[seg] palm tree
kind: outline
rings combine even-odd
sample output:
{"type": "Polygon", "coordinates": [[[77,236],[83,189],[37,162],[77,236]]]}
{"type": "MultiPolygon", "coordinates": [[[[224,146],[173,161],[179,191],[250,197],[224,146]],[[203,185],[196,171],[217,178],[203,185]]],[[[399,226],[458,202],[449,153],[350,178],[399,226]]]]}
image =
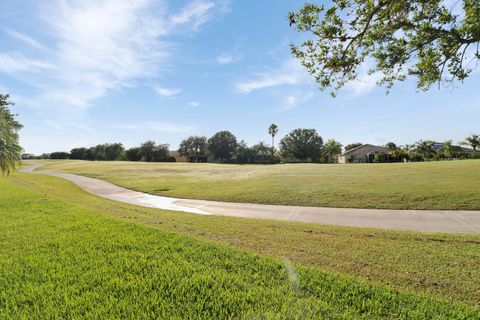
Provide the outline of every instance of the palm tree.
{"type": "Polygon", "coordinates": [[[402,146],[401,145],[401,150],[402,150],[405,157],[409,162],[414,156],[415,154],[415,144],[406,144],[402,146]]]}
{"type": "Polygon", "coordinates": [[[449,141],[445,141],[443,147],[443,153],[445,157],[445,158],[450,159],[452,158],[452,152],[453,154],[452,145],[452,140],[447,140],[449,141]]]}
{"type": "Polygon", "coordinates": [[[3,175],[8,175],[14,171],[15,171],[17,167],[21,160],[22,149],[13,138],[5,137],[4,139],[0,139],[0,169],[3,175]]]}
{"type": "Polygon", "coordinates": [[[0,170],[4,176],[6,174],[8,175],[16,169],[21,160],[21,154],[23,151],[18,142],[18,132],[23,126],[15,119],[15,115],[10,112],[9,106],[14,104],[9,101],[9,94],[0,94],[0,170]]]}
{"type": "Polygon", "coordinates": [[[338,142],[333,139],[330,139],[325,143],[324,148],[324,153],[327,155],[329,163],[333,163],[337,156],[342,153],[342,144],[338,142]]]}
{"type": "Polygon", "coordinates": [[[408,153],[408,151],[404,149],[400,148],[402,147],[398,147],[389,152],[389,154],[390,156],[396,159],[396,161],[404,161],[401,159],[405,159],[407,157],[408,153]]]}
{"type": "Polygon", "coordinates": [[[432,156],[433,155],[433,151],[431,148],[431,142],[429,141],[423,141],[421,140],[417,142],[415,148],[415,152],[420,155],[423,159],[424,161],[428,161],[432,156]]]}
{"type": "Polygon", "coordinates": [[[474,152],[474,157],[475,155],[477,150],[480,146],[480,136],[476,134],[472,134],[471,136],[466,138],[465,141],[464,141],[460,143],[462,145],[471,146],[474,152]]]}
{"type": "Polygon", "coordinates": [[[272,123],[268,129],[268,133],[272,136],[272,153],[273,155],[274,145],[274,138],[278,132],[278,126],[276,124],[272,123]]]}

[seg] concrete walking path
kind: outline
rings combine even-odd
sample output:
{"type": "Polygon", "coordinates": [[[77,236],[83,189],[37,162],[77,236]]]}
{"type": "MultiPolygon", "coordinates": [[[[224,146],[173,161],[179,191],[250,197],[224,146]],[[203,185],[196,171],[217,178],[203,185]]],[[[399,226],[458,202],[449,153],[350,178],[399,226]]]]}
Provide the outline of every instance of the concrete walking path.
{"type": "Polygon", "coordinates": [[[59,177],[71,181],[84,190],[98,196],[112,200],[147,207],[199,214],[264,219],[293,221],[322,224],[327,224],[345,226],[375,228],[390,230],[397,230],[431,232],[464,233],[480,233],[480,211],[417,210],[394,210],[372,209],[310,207],[235,203],[212,201],[183,199],[152,195],[127,189],[102,180],[67,173],[44,171],[33,171],[37,166],[22,168],[22,172],[36,173],[59,177]]]}

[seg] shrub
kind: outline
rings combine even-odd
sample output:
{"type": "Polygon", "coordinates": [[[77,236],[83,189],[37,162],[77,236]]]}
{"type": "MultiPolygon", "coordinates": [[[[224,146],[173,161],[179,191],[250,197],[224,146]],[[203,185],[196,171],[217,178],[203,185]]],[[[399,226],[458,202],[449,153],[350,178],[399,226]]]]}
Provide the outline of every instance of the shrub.
{"type": "Polygon", "coordinates": [[[68,152],[54,152],[50,154],[50,159],[69,159],[70,155],[68,152]]]}

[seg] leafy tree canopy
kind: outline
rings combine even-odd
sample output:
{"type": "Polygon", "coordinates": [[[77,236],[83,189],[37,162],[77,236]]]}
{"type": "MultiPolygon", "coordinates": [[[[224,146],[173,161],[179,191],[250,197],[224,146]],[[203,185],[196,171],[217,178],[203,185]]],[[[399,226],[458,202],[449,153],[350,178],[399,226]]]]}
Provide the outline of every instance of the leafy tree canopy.
{"type": "Polygon", "coordinates": [[[333,0],[328,8],[324,5],[309,3],[304,4],[298,11],[289,13],[290,25],[300,32],[308,34],[308,39],[299,45],[292,44],[291,49],[293,54],[317,81],[321,89],[332,88],[336,90],[358,77],[360,67],[366,63],[370,65],[370,73],[378,72],[382,75],[377,84],[390,88],[398,81],[402,81],[411,76],[417,78],[417,87],[422,90],[428,90],[434,83],[462,81],[467,78],[480,59],[479,47],[480,37],[480,0],[460,0],[456,1],[436,0],[415,1],[411,0],[333,0]]]}
{"type": "Polygon", "coordinates": [[[154,141],[146,141],[140,145],[139,151],[139,155],[142,161],[149,162],[158,162],[167,161],[169,157],[169,144],[161,144],[157,145],[154,141]]]}
{"type": "Polygon", "coordinates": [[[312,161],[319,161],[321,155],[323,143],[323,139],[318,135],[315,129],[295,129],[287,135],[280,141],[280,145],[281,153],[284,157],[297,159],[301,161],[311,160],[312,161]]]}
{"type": "Polygon", "coordinates": [[[344,151],[348,151],[355,148],[359,147],[363,145],[362,143],[353,143],[346,145],[344,149],[346,150],[344,151]]]}
{"type": "Polygon", "coordinates": [[[121,160],[125,159],[125,149],[122,143],[116,143],[108,144],[108,143],[103,145],[105,154],[105,160],[113,161],[116,160],[121,160]]]}
{"type": "Polygon", "coordinates": [[[75,148],[71,149],[70,154],[70,159],[81,160],[87,160],[87,148],[81,147],[79,148],[75,148]]]}
{"type": "Polygon", "coordinates": [[[50,153],[50,159],[68,159],[70,158],[70,154],[68,152],[64,152],[60,151],[61,152],[54,152],[50,153]]]}
{"type": "Polygon", "coordinates": [[[248,147],[247,143],[243,140],[238,143],[236,154],[236,161],[239,163],[243,164],[250,163],[254,163],[255,161],[256,156],[256,152],[253,147],[248,147]]]}
{"type": "Polygon", "coordinates": [[[257,154],[264,155],[269,154],[270,149],[264,142],[260,142],[257,144],[252,146],[252,148],[257,154]]]}
{"type": "Polygon", "coordinates": [[[127,149],[125,153],[127,161],[140,161],[142,157],[141,158],[140,152],[140,148],[138,147],[134,147],[127,149]]]}
{"type": "Polygon", "coordinates": [[[384,147],[390,149],[390,150],[394,150],[397,149],[397,145],[393,142],[389,142],[387,143],[386,143],[384,147]]]}
{"type": "Polygon", "coordinates": [[[215,134],[210,138],[208,140],[208,152],[211,157],[215,160],[223,162],[229,162],[233,160],[235,156],[237,149],[238,145],[236,137],[232,133],[228,131],[220,131],[215,134]]]}
{"type": "MultiPolygon", "coordinates": [[[[199,156],[203,156],[206,154],[207,148],[207,138],[203,136],[191,136],[181,141],[178,152],[182,155],[191,156],[195,157],[196,158],[199,156]]],[[[198,159],[195,160],[198,161],[198,159]]]]}

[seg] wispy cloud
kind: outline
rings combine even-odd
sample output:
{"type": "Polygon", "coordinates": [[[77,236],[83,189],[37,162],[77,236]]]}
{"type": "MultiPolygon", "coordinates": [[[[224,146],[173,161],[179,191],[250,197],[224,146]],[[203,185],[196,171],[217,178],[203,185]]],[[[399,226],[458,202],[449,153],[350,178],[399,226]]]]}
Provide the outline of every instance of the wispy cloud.
{"type": "Polygon", "coordinates": [[[314,98],[315,94],[314,92],[297,92],[299,93],[295,93],[287,95],[284,100],[285,104],[283,108],[283,110],[290,110],[295,108],[310,101],[314,98]]]}
{"type": "Polygon", "coordinates": [[[32,47],[41,50],[46,51],[49,49],[48,48],[36,40],[29,36],[14,30],[6,29],[5,32],[13,38],[14,38],[32,47]]]}
{"type": "Polygon", "coordinates": [[[179,88],[172,88],[156,87],[155,90],[158,94],[164,97],[172,97],[177,95],[181,93],[183,91],[179,88]]]}
{"type": "MultiPolygon", "coordinates": [[[[119,91],[134,85],[140,80],[157,77],[168,67],[168,58],[171,54],[172,44],[163,39],[167,36],[184,29],[197,29],[214,16],[213,9],[217,5],[213,2],[198,0],[189,3],[176,14],[170,13],[163,1],[147,0],[126,0],[122,1],[110,0],[101,1],[91,0],[75,1],[51,0],[39,5],[39,21],[43,22],[38,27],[50,36],[49,54],[38,55],[35,59],[13,52],[0,52],[0,72],[8,73],[17,77],[34,86],[39,95],[26,97],[25,101],[30,100],[29,105],[46,106],[54,106],[60,109],[84,109],[90,107],[95,100],[112,91],[119,91]],[[34,75],[38,70],[42,71],[41,75],[34,75]]],[[[39,50],[45,49],[44,45],[33,38],[14,30],[6,30],[9,35],[39,50]]],[[[177,89],[163,89],[156,91],[166,96],[171,96],[179,93],[177,89]]]]}
{"type": "Polygon", "coordinates": [[[194,108],[199,107],[200,105],[200,103],[196,101],[192,101],[187,104],[189,106],[187,107],[194,108]]]}
{"type": "Polygon", "coordinates": [[[188,24],[192,25],[195,30],[199,28],[203,24],[209,20],[211,16],[211,9],[215,8],[215,3],[210,1],[197,0],[189,4],[178,13],[172,16],[171,21],[173,25],[181,25],[188,24]]]}
{"type": "Polygon", "coordinates": [[[48,69],[54,69],[54,65],[46,61],[34,59],[30,59],[19,53],[7,54],[0,52],[0,72],[11,74],[16,74],[19,72],[27,72],[34,73],[40,71],[45,71],[48,69]]]}
{"type": "Polygon", "coordinates": [[[159,37],[167,33],[167,28],[160,18],[163,12],[148,13],[150,6],[149,1],[119,1],[107,0],[108,1],[55,2],[44,8],[42,17],[47,27],[56,37],[57,55],[56,59],[58,68],[50,77],[56,88],[43,88],[47,97],[52,95],[52,91],[59,95],[71,95],[80,91],[83,95],[72,95],[78,97],[75,106],[89,107],[91,101],[102,96],[110,90],[120,90],[131,84],[138,79],[151,77],[157,75],[169,54],[166,43],[160,41],[159,37]],[[159,14],[158,19],[152,14],[159,14]]]}
{"type": "Polygon", "coordinates": [[[235,40],[235,43],[232,49],[219,53],[215,58],[215,61],[219,64],[224,65],[233,63],[241,61],[244,57],[240,51],[240,49],[245,41],[246,37],[240,37],[235,40]]]}
{"type": "Polygon", "coordinates": [[[222,64],[227,64],[231,63],[235,61],[235,59],[231,54],[225,53],[219,54],[216,58],[217,63],[222,64]]]}
{"type": "Polygon", "coordinates": [[[283,63],[280,67],[275,70],[270,70],[255,74],[251,80],[235,83],[236,92],[248,94],[254,91],[258,90],[286,85],[295,85],[307,80],[306,72],[296,60],[290,59],[283,63]]]}
{"type": "Polygon", "coordinates": [[[239,61],[242,60],[242,56],[236,53],[221,53],[215,59],[218,64],[224,65],[234,63],[239,61]]]}

